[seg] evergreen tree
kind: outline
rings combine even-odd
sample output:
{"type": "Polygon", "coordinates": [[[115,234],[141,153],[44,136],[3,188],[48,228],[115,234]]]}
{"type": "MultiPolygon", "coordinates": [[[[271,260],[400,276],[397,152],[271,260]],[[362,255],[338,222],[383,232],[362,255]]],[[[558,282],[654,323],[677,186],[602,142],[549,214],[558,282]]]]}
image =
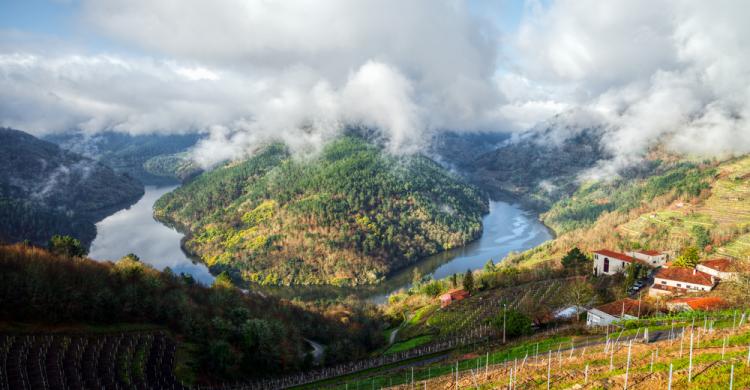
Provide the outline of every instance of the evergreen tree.
{"type": "Polygon", "coordinates": [[[471,293],[474,289],[474,281],[473,274],[471,270],[467,270],[463,280],[463,289],[471,293]]]}
{"type": "Polygon", "coordinates": [[[60,235],[54,235],[50,240],[48,247],[52,253],[64,256],[73,257],[78,257],[85,256],[88,252],[82,245],[79,240],[67,235],[62,236],[60,235]]]}
{"type": "Polygon", "coordinates": [[[561,262],[564,268],[573,272],[578,273],[588,264],[589,260],[586,256],[578,247],[574,247],[562,258],[561,262]]]}
{"type": "Polygon", "coordinates": [[[692,229],[692,233],[695,240],[697,246],[702,249],[706,248],[707,246],[711,244],[711,239],[708,230],[704,227],[699,225],[695,225],[692,229]]]}

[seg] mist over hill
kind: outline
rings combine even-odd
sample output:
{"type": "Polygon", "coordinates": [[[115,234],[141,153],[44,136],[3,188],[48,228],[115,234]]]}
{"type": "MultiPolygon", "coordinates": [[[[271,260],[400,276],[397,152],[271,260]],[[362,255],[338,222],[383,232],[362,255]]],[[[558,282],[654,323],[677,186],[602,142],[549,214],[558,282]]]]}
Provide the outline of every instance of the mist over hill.
{"type": "Polygon", "coordinates": [[[94,222],[136,201],[143,193],[143,186],[131,176],[116,173],[111,169],[93,160],[64,150],[52,143],[40,140],[24,132],[7,128],[0,128],[0,215],[0,239],[9,242],[28,240],[37,244],[45,244],[53,234],[67,234],[77,237],[86,245],[95,237],[94,222]]]}
{"type": "Polygon", "coordinates": [[[80,132],[71,132],[46,135],[44,139],[57,144],[62,148],[98,161],[119,173],[125,173],[146,185],[157,185],[174,184],[197,173],[199,169],[177,165],[183,169],[173,170],[158,162],[147,164],[151,159],[159,159],[172,158],[167,160],[172,164],[183,161],[171,161],[192,147],[202,138],[201,134],[192,133],[184,134],[151,134],[133,135],[110,131],[93,134],[87,134],[80,132]]]}

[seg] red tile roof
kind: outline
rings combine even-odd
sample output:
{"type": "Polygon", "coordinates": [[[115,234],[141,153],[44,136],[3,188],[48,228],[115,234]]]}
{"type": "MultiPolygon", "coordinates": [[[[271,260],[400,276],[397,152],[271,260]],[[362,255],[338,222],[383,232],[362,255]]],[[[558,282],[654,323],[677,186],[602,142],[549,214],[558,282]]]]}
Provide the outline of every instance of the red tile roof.
{"type": "Polygon", "coordinates": [[[709,268],[720,272],[724,272],[729,271],[733,264],[732,260],[724,259],[710,259],[699,264],[709,268]]]}
{"type": "Polygon", "coordinates": [[[654,250],[636,250],[638,251],[633,251],[635,252],[643,254],[650,256],[658,256],[662,254],[661,252],[654,250]]]}
{"type": "Polygon", "coordinates": [[[639,313],[639,301],[628,298],[624,298],[624,299],[612,302],[596,307],[596,309],[608,314],[616,317],[620,317],[623,313],[638,317],[639,313]]]}
{"type": "Polygon", "coordinates": [[[462,289],[452,289],[441,295],[441,299],[444,298],[449,298],[454,300],[458,300],[463,299],[469,296],[469,294],[466,290],[462,289]]]}
{"type": "Polygon", "coordinates": [[[654,277],[657,278],[700,285],[713,286],[714,282],[709,274],[689,268],[675,267],[669,268],[661,268],[654,277]]]}
{"type": "Polygon", "coordinates": [[[634,257],[621,253],[613,251],[606,249],[602,249],[600,250],[594,251],[594,253],[599,254],[603,256],[612,258],[631,263],[638,261],[634,257]]]}
{"type": "Polygon", "coordinates": [[[719,297],[694,297],[690,298],[679,298],[668,301],[667,304],[687,304],[691,309],[696,310],[716,310],[721,309],[727,306],[726,301],[719,297]]]}

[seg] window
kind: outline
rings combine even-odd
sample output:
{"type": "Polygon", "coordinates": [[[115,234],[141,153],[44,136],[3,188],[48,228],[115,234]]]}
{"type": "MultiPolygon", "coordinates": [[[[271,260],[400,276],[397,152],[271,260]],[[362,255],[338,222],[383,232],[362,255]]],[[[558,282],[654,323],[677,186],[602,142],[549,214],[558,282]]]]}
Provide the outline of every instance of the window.
{"type": "Polygon", "coordinates": [[[677,283],[676,286],[678,287],[682,287],[681,283],[677,283]]]}
{"type": "Polygon", "coordinates": [[[667,283],[667,282],[663,280],[662,279],[661,284],[666,285],[667,283]]]}
{"type": "Polygon", "coordinates": [[[608,271],[609,273],[609,259],[605,257],[604,262],[603,272],[607,273],[608,271]]]}

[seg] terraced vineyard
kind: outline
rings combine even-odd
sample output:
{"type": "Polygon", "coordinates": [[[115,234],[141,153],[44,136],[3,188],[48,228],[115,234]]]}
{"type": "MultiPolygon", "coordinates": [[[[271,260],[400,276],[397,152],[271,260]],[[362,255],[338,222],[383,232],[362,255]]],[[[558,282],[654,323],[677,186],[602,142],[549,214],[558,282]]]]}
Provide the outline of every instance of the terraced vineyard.
{"type": "Polygon", "coordinates": [[[364,374],[357,378],[333,384],[329,388],[343,389],[364,388],[419,389],[487,389],[508,388],[531,389],[605,389],[613,388],[640,389],[741,389],[750,388],[750,328],[746,313],[728,311],[704,316],[699,313],[692,318],[688,315],[675,318],[659,317],[629,323],[627,329],[621,328],[613,332],[569,336],[553,335],[538,335],[509,347],[457,351],[453,356],[378,373],[364,374]]]}
{"type": "Polygon", "coordinates": [[[97,335],[81,334],[28,334],[14,333],[0,334],[0,390],[32,389],[184,389],[181,384],[173,375],[175,344],[163,332],[135,332],[97,335]]]}
{"type": "Polygon", "coordinates": [[[666,209],[644,214],[633,220],[618,227],[621,232],[633,238],[653,242],[665,249],[677,249],[690,242],[692,231],[696,225],[714,231],[726,241],[715,250],[718,254],[740,259],[750,259],[750,156],[720,165],[717,177],[711,184],[711,195],[698,205],[681,202],[677,202],[666,209]]]}
{"type": "Polygon", "coordinates": [[[425,334],[436,334],[438,339],[446,339],[455,337],[467,331],[487,324],[490,319],[502,311],[503,305],[510,309],[518,308],[519,304],[524,301],[534,304],[548,301],[552,293],[556,295],[565,293],[565,284],[572,278],[565,278],[533,282],[502,289],[495,289],[479,293],[470,299],[457,302],[442,309],[436,304],[425,307],[416,312],[399,333],[399,340],[405,340],[425,334]]]}

